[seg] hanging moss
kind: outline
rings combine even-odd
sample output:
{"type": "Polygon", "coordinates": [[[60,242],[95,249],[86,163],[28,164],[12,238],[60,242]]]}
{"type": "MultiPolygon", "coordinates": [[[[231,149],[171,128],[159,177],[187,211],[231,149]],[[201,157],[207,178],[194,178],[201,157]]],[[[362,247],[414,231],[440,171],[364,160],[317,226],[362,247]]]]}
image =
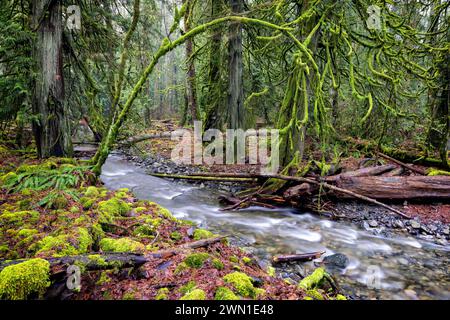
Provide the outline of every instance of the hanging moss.
{"type": "Polygon", "coordinates": [[[5,267],[0,273],[0,298],[10,300],[24,300],[31,294],[36,294],[40,296],[45,292],[46,288],[50,286],[49,275],[50,269],[50,265],[48,261],[41,259],[33,259],[22,263],[5,267]]]}

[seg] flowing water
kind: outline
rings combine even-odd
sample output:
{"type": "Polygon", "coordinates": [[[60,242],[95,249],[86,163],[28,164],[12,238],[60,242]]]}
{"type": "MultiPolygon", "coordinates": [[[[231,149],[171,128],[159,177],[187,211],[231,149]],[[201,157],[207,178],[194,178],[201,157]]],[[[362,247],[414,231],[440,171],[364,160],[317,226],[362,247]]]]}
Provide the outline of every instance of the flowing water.
{"type": "MultiPolygon", "coordinates": [[[[450,299],[450,289],[449,266],[450,246],[441,246],[402,234],[388,238],[374,235],[348,222],[333,221],[310,214],[288,209],[271,210],[258,208],[252,208],[236,212],[222,212],[217,199],[221,192],[196,185],[169,181],[147,175],[144,170],[115,155],[109,158],[103,169],[102,180],[109,189],[130,188],[139,199],[154,201],[167,208],[178,218],[194,221],[216,233],[233,235],[234,240],[264,261],[269,261],[272,256],[277,254],[302,253],[317,251],[326,251],[325,257],[338,252],[349,257],[349,263],[345,269],[339,271],[337,278],[345,293],[358,298],[373,299],[450,299]]],[[[281,276],[292,277],[292,266],[281,272],[281,276]]],[[[313,263],[308,263],[298,272],[310,271],[314,268],[313,263]]]]}

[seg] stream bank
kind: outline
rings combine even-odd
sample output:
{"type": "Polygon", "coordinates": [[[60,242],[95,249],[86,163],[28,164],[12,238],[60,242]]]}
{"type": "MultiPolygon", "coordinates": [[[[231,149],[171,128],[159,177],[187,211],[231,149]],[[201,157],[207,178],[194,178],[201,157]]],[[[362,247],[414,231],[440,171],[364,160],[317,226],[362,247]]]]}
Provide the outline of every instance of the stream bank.
{"type": "MultiPolygon", "coordinates": [[[[443,245],[390,228],[380,232],[381,225],[366,230],[347,219],[334,220],[289,208],[281,208],[274,210],[254,207],[236,212],[221,212],[216,198],[225,192],[216,188],[207,188],[207,184],[191,184],[184,182],[173,182],[149,176],[145,173],[153,162],[152,157],[145,160],[128,156],[128,160],[115,156],[109,159],[105,166],[103,180],[108,187],[115,188],[120,186],[129,187],[139,198],[153,199],[168,208],[178,217],[192,220],[207,228],[219,233],[230,233],[234,235],[234,240],[268,264],[273,255],[280,254],[302,253],[316,251],[326,251],[326,256],[337,254],[344,255],[344,267],[339,267],[338,255],[328,259],[331,269],[338,278],[345,292],[354,298],[369,299],[450,299],[448,273],[450,248],[447,244],[443,245]],[[130,159],[141,163],[141,167],[131,164],[130,159]],[[373,281],[378,284],[375,289],[369,284],[373,281]]],[[[317,266],[313,262],[304,264],[290,264],[276,268],[279,276],[294,282],[317,266]]],[[[358,218],[364,228],[364,222],[370,223],[372,213],[368,212],[367,219],[358,218]]],[[[167,166],[162,159],[158,159],[158,168],[167,166]]],[[[171,168],[173,173],[184,173],[183,169],[171,168]]],[[[362,205],[366,210],[377,211],[370,206],[362,205]]]]}

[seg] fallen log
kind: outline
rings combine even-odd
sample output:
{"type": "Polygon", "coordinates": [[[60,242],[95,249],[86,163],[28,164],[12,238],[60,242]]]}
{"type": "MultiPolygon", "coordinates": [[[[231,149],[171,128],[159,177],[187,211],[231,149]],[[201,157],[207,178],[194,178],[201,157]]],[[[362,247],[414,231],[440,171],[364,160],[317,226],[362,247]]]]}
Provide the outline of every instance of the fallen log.
{"type": "Polygon", "coordinates": [[[192,180],[207,181],[230,182],[253,182],[258,177],[252,177],[248,175],[241,177],[239,175],[226,177],[227,176],[221,176],[209,173],[209,176],[204,175],[200,174],[188,175],[174,175],[154,173],[149,173],[149,175],[161,178],[177,179],[184,180],[192,180]]]}
{"type": "Polygon", "coordinates": [[[276,264],[276,263],[293,262],[297,262],[295,261],[301,262],[312,261],[312,260],[320,258],[324,253],[325,255],[325,251],[321,251],[323,252],[317,252],[301,254],[283,255],[278,255],[272,258],[272,262],[276,264]]]}
{"type": "MultiPolygon", "coordinates": [[[[273,179],[277,179],[302,183],[307,183],[323,187],[327,189],[339,192],[364,201],[378,205],[405,218],[410,219],[411,217],[396,209],[378,201],[367,196],[362,195],[343,188],[337,187],[324,182],[320,182],[308,178],[300,177],[286,176],[278,174],[241,174],[215,173],[213,178],[210,173],[210,178],[214,179],[214,177],[234,177],[238,176],[239,177],[258,178],[273,179]]],[[[178,179],[180,176],[175,175],[164,175],[165,178],[173,178],[178,179]]],[[[184,179],[192,176],[181,176],[181,179],[184,179]]],[[[205,177],[205,173],[201,176],[205,177]]]]}
{"type": "Polygon", "coordinates": [[[420,169],[408,164],[402,162],[389,156],[379,152],[376,154],[385,159],[395,163],[411,171],[422,175],[426,175],[426,174],[425,170],[420,169]]]}
{"type": "MultiPolygon", "coordinates": [[[[390,199],[394,200],[421,199],[450,199],[450,177],[446,176],[403,176],[387,177],[382,176],[378,177],[343,177],[335,183],[340,188],[350,190],[355,193],[368,196],[375,199],[390,199]]],[[[340,196],[345,196],[345,194],[340,196]]]]}
{"type": "Polygon", "coordinates": [[[382,166],[378,166],[359,169],[360,170],[351,171],[332,176],[326,177],[323,179],[327,182],[335,182],[341,178],[342,177],[360,177],[377,176],[383,174],[383,173],[391,171],[397,168],[395,165],[384,165],[382,166]]]}
{"type": "Polygon", "coordinates": [[[391,171],[384,174],[383,175],[383,176],[390,177],[399,176],[403,174],[404,173],[404,169],[403,167],[399,167],[391,171]]]}
{"type": "MultiPolygon", "coordinates": [[[[208,246],[215,243],[219,242],[228,236],[219,237],[201,240],[184,244],[176,247],[177,248],[163,250],[151,253],[145,255],[133,253],[96,253],[74,256],[69,256],[54,258],[42,258],[49,262],[51,267],[77,265],[82,265],[89,271],[114,269],[115,268],[137,268],[154,259],[164,259],[186,251],[186,249],[195,249],[208,246]]],[[[9,266],[19,264],[27,261],[31,259],[20,259],[16,260],[0,262],[0,273],[5,267],[9,266]]]]}

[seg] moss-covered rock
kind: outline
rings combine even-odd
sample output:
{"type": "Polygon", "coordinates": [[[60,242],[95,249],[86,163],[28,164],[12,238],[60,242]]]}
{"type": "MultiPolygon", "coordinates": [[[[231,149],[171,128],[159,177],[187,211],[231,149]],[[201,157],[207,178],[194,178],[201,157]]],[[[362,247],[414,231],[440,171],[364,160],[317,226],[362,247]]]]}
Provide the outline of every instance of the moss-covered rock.
{"type": "Polygon", "coordinates": [[[93,240],[88,230],[85,228],[78,227],[72,232],[68,234],[63,234],[51,236],[47,236],[38,242],[33,244],[29,247],[29,251],[34,252],[39,256],[51,256],[56,257],[72,255],[77,255],[86,253],[90,251],[90,248],[93,243],[93,240]]]}
{"type": "Polygon", "coordinates": [[[185,258],[184,263],[185,261],[186,265],[192,268],[201,268],[206,260],[210,257],[209,254],[205,253],[193,253],[185,258]]]}
{"type": "Polygon", "coordinates": [[[5,267],[0,273],[0,298],[10,300],[21,300],[26,299],[29,295],[33,293],[38,295],[42,295],[50,284],[49,278],[50,266],[48,261],[41,259],[33,259],[22,263],[5,267]]]}
{"type": "Polygon", "coordinates": [[[141,243],[133,240],[129,238],[121,238],[117,239],[109,238],[103,238],[100,242],[100,247],[103,252],[135,252],[137,253],[145,251],[145,246],[141,243]]]}
{"type": "Polygon", "coordinates": [[[264,293],[264,289],[255,288],[250,277],[246,274],[241,272],[233,272],[223,277],[223,280],[233,286],[234,289],[241,295],[245,297],[257,298],[257,296],[264,293]]]}
{"type": "Polygon", "coordinates": [[[239,296],[235,295],[233,291],[226,287],[218,287],[215,294],[215,300],[239,300],[239,296]]]}
{"type": "Polygon", "coordinates": [[[325,273],[325,269],[323,268],[317,268],[312,274],[302,279],[298,285],[299,288],[305,290],[309,290],[314,288],[319,285],[320,282],[324,279],[325,273]]]}
{"type": "Polygon", "coordinates": [[[155,298],[155,300],[168,300],[169,289],[167,288],[162,288],[160,289],[159,289],[155,298]]]}
{"type": "Polygon", "coordinates": [[[113,222],[115,217],[122,216],[126,216],[131,209],[131,206],[123,200],[115,198],[112,198],[106,201],[101,201],[98,205],[98,211],[103,219],[107,222],[113,222]]]}
{"type": "Polygon", "coordinates": [[[13,212],[5,211],[4,213],[0,215],[0,225],[9,225],[20,226],[24,224],[25,222],[30,223],[35,223],[39,220],[40,214],[39,212],[35,211],[25,211],[13,212]]]}
{"type": "Polygon", "coordinates": [[[213,233],[207,230],[203,229],[196,229],[193,236],[194,238],[194,240],[199,240],[211,238],[215,235],[213,233]]]}
{"type": "Polygon", "coordinates": [[[89,186],[86,190],[84,194],[85,197],[99,197],[100,193],[97,187],[93,186],[89,186]]]}
{"type": "Polygon", "coordinates": [[[199,289],[195,289],[181,297],[180,300],[205,300],[206,298],[206,294],[204,290],[199,289]]]}

